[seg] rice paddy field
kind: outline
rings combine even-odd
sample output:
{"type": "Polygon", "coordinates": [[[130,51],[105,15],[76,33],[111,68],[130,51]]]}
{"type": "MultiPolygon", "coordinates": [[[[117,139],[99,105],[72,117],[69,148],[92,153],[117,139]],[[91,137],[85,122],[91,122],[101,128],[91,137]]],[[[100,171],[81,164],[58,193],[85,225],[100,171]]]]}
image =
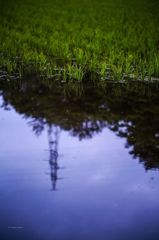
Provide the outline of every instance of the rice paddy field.
{"type": "Polygon", "coordinates": [[[0,61],[1,77],[11,75],[22,77],[26,74],[36,74],[65,82],[75,80],[80,82],[84,80],[92,79],[96,81],[119,80],[155,80],[159,78],[159,1],[157,0],[89,0],[4,0],[0,0],[0,61]]]}
{"type": "Polygon", "coordinates": [[[159,240],[159,108],[159,0],[0,0],[0,240],[137,240],[159,240]]]}

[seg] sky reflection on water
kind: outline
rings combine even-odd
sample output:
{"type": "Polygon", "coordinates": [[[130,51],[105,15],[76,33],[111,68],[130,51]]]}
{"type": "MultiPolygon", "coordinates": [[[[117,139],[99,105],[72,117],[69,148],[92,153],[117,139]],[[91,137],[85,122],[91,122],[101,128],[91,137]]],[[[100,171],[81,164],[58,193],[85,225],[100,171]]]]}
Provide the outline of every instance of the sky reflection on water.
{"type": "Polygon", "coordinates": [[[106,127],[100,132],[89,139],[84,139],[80,141],[78,137],[73,137],[70,132],[53,124],[51,126],[53,133],[58,128],[58,153],[57,160],[58,168],[51,170],[50,153],[48,130],[51,127],[47,124],[41,134],[37,136],[29,123],[31,118],[26,119],[12,108],[8,112],[0,107],[0,144],[1,148],[0,153],[0,233],[1,239],[36,239],[40,240],[47,239],[63,240],[72,239],[110,240],[131,239],[155,240],[159,239],[159,234],[158,230],[159,224],[159,187],[158,189],[159,178],[158,169],[145,170],[144,165],[140,163],[129,154],[130,149],[125,149],[126,139],[119,137],[112,131],[106,127]]]}

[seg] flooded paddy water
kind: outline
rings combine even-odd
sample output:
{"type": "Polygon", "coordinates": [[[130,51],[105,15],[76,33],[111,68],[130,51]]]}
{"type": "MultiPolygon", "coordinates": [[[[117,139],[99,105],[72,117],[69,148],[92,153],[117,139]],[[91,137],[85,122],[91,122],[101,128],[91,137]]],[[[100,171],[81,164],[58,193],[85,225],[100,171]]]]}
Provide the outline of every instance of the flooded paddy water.
{"type": "Polygon", "coordinates": [[[140,83],[131,85],[109,84],[103,88],[81,86],[76,92],[64,87],[46,86],[40,81],[27,79],[20,83],[18,79],[7,83],[0,82],[0,198],[0,239],[4,240],[8,239],[67,240],[79,239],[104,240],[142,239],[147,240],[151,239],[155,240],[159,239],[159,123],[159,97],[157,85],[140,83]]]}

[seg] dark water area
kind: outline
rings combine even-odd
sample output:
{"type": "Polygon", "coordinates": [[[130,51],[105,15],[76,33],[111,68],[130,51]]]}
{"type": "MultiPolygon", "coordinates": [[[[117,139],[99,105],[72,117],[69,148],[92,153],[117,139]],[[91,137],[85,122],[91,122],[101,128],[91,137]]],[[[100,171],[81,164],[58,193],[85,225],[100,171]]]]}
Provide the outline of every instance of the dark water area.
{"type": "Polygon", "coordinates": [[[0,239],[5,240],[15,239],[60,240],[86,239],[97,240],[128,240],[132,239],[159,240],[159,123],[159,97],[157,84],[130,84],[126,85],[116,84],[109,84],[102,88],[83,86],[73,88],[67,87],[58,87],[47,85],[40,81],[27,80],[22,81],[0,82],[0,191],[0,239]]]}

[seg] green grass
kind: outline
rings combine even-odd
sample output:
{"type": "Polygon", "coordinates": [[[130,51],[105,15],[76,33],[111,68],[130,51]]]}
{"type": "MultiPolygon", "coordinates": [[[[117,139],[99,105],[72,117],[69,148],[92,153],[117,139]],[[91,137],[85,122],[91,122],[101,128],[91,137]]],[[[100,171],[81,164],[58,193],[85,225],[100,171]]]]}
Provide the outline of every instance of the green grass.
{"type": "Polygon", "coordinates": [[[1,69],[5,69],[10,73],[18,72],[22,76],[28,72],[35,72],[42,75],[53,76],[56,80],[58,75],[63,81],[72,80],[82,81],[85,75],[91,76],[92,71],[97,73],[96,79],[104,81],[108,79],[118,80],[127,79],[150,79],[159,77],[159,4],[158,0],[79,0],[4,0],[0,0],[0,63],[1,69]]]}

